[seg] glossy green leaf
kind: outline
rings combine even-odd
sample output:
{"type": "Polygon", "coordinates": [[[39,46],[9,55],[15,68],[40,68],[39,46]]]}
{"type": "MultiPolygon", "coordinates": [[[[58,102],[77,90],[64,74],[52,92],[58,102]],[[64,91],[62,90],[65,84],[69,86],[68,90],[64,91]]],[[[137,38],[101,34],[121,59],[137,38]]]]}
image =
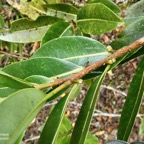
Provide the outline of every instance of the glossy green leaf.
{"type": "MultiPolygon", "coordinates": [[[[48,83],[52,82],[54,79],[49,78],[45,76],[39,75],[34,75],[30,76],[24,79],[27,81],[35,84],[35,85],[48,83]]],[[[51,88],[46,88],[42,90],[44,91],[43,92],[47,93],[51,88]]]]}
{"type": "Polygon", "coordinates": [[[105,76],[107,71],[108,71],[109,67],[107,67],[101,76],[97,77],[97,78],[93,83],[89,89],[85,99],[84,101],[78,117],[73,131],[71,139],[70,144],[74,144],[74,143],[78,144],[82,144],[85,143],[86,138],[88,133],[89,128],[92,117],[95,107],[97,100],[99,95],[100,87],[105,76]]]}
{"type": "Polygon", "coordinates": [[[138,39],[142,37],[143,37],[144,33],[144,23],[143,25],[144,21],[144,17],[143,19],[140,19],[134,22],[125,28],[125,29],[120,35],[118,39],[111,44],[112,46],[115,50],[127,45],[128,45],[138,39]]]}
{"type": "Polygon", "coordinates": [[[110,0],[91,0],[90,3],[101,3],[106,6],[114,12],[116,13],[120,13],[120,9],[115,3],[110,0]]]}
{"type": "Polygon", "coordinates": [[[106,47],[99,42],[95,40],[85,37],[78,36],[74,37],[72,36],[68,36],[70,37],[63,37],[50,41],[45,44],[40,48],[38,50],[32,57],[34,58],[39,57],[54,57],[62,59],[67,60],[81,66],[86,66],[88,62],[88,64],[101,60],[107,57],[109,54],[106,47]]]}
{"type": "Polygon", "coordinates": [[[74,96],[72,95],[75,95],[75,89],[77,89],[78,84],[75,84],[72,89],[70,93],[68,95],[63,97],[58,103],[52,111],[45,125],[41,135],[40,137],[39,144],[51,144],[55,143],[56,140],[58,135],[59,129],[63,119],[65,112],[66,108],[70,98],[74,96]]]}
{"type": "Polygon", "coordinates": [[[88,4],[82,8],[81,9],[78,14],[78,18],[77,25],[84,33],[90,34],[94,34],[98,35],[104,33],[124,24],[122,19],[117,16],[114,12],[104,5],[100,3],[96,3],[92,4],[88,4]]]}
{"type": "Polygon", "coordinates": [[[127,8],[126,13],[126,17],[124,19],[125,23],[127,26],[133,23],[134,22],[138,21],[140,19],[144,19],[144,11],[143,13],[144,5],[144,0],[140,0],[142,1],[137,1],[139,2],[135,3],[129,7],[127,8]]]}
{"type": "Polygon", "coordinates": [[[0,98],[2,98],[6,97],[15,92],[19,90],[18,89],[14,89],[6,87],[2,87],[4,88],[0,88],[0,98]]]}
{"type": "Polygon", "coordinates": [[[66,12],[54,10],[55,9],[49,9],[44,13],[47,15],[56,17],[64,19],[68,21],[75,20],[77,19],[77,15],[74,14],[70,14],[66,12]]]}
{"type": "Polygon", "coordinates": [[[27,89],[21,90],[11,95],[2,101],[0,103],[0,117],[1,115],[0,122],[0,133],[3,134],[8,134],[9,136],[8,140],[0,140],[0,144],[14,144],[15,142],[20,136],[23,132],[29,125],[35,117],[42,107],[42,106],[44,103],[39,104],[39,103],[45,96],[45,95],[42,91],[29,88],[31,89],[27,89]]]}
{"type": "Polygon", "coordinates": [[[126,17],[131,17],[129,18],[137,17],[137,18],[141,16],[143,17],[144,15],[144,10],[143,12],[144,8],[144,0],[139,0],[141,1],[137,2],[130,7],[126,10],[126,17]]]}
{"type": "Polygon", "coordinates": [[[57,11],[62,11],[68,14],[76,14],[77,16],[78,11],[79,10],[75,7],[69,4],[64,4],[60,3],[58,4],[50,4],[45,7],[52,9],[53,9],[57,11]]]}
{"type": "Polygon", "coordinates": [[[127,26],[126,27],[124,30],[120,35],[118,39],[112,43],[112,46],[116,49],[118,49],[126,45],[128,45],[134,41],[138,39],[144,35],[144,30],[143,32],[144,27],[143,22],[144,24],[144,17],[143,8],[144,0],[140,1],[136,3],[129,7],[126,11],[126,15],[125,19],[124,19],[127,26]]]}
{"type": "Polygon", "coordinates": [[[125,24],[126,27],[130,25],[134,22],[141,20],[139,19],[144,19],[144,15],[143,17],[141,16],[139,17],[126,17],[124,18],[125,24]]]}
{"type": "Polygon", "coordinates": [[[0,39],[5,41],[21,43],[25,43],[39,41],[41,40],[45,33],[52,24],[59,21],[61,21],[63,20],[55,17],[46,16],[42,16],[37,19],[38,20],[33,21],[25,18],[20,19],[13,22],[10,29],[8,30],[6,30],[0,31],[0,39]]]}
{"type": "Polygon", "coordinates": [[[48,15],[57,17],[65,19],[69,21],[70,20],[76,20],[77,18],[78,9],[75,7],[69,4],[48,4],[50,5],[46,5],[45,8],[46,9],[45,14],[48,15]]]}
{"type": "Polygon", "coordinates": [[[126,101],[124,105],[120,121],[118,132],[118,139],[122,140],[127,141],[131,133],[135,120],[137,114],[139,110],[141,103],[144,91],[144,66],[143,68],[144,63],[144,59],[143,57],[134,76],[130,86],[129,91],[127,96],[126,101]]]}
{"type": "Polygon", "coordinates": [[[30,76],[24,79],[27,81],[32,82],[30,83],[40,84],[47,83],[52,81],[53,80],[49,78],[41,75],[34,75],[30,76]]]}
{"type": "Polygon", "coordinates": [[[62,18],[68,20],[75,20],[77,19],[77,15],[76,15],[78,11],[78,9],[73,6],[69,4],[46,4],[43,0],[42,2],[37,0],[35,0],[28,3],[33,7],[33,8],[39,12],[44,14],[46,15],[62,18]]]}
{"type": "Polygon", "coordinates": [[[72,27],[69,23],[65,22],[60,22],[53,24],[48,30],[45,34],[42,40],[41,45],[42,45],[51,40],[57,38],[65,36],[72,36],[74,33],[74,31],[72,27]]]}
{"type": "Polygon", "coordinates": [[[0,71],[0,84],[4,87],[8,87],[16,89],[28,88],[33,87],[33,84],[28,82],[21,79],[8,74],[2,71],[0,71]]]}
{"type": "Polygon", "coordinates": [[[2,69],[2,71],[11,75],[19,78],[24,79],[30,76],[34,75],[38,75],[45,76],[49,78],[65,77],[66,76],[70,75],[79,71],[83,69],[83,67],[78,66],[70,62],[63,60],[62,60],[55,58],[34,58],[32,59],[31,59],[16,63],[9,65],[2,69]]]}

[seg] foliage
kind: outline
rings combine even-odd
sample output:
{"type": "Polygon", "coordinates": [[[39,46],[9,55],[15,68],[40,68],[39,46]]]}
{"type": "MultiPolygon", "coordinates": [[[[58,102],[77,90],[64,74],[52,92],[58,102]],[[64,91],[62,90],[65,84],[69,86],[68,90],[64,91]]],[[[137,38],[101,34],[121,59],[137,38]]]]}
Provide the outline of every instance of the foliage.
{"type": "MultiPolygon", "coordinates": [[[[59,97],[60,99],[58,103],[53,109],[46,122],[40,136],[39,144],[72,144],[74,143],[81,144],[85,143],[90,144],[98,143],[98,139],[88,132],[93,113],[99,94],[99,90],[103,80],[107,72],[122,63],[129,61],[134,58],[144,54],[143,47],[139,47],[139,49],[127,53],[123,56],[118,58],[116,62],[112,63],[110,60],[107,66],[102,67],[101,73],[97,74],[95,70],[81,79],[76,79],[74,82],[69,80],[64,81],[59,85],[50,85],[60,79],[64,80],[76,73],[81,72],[87,65],[104,59],[111,55],[106,46],[98,41],[90,38],[90,35],[99,35],[115,29],[120,26],[124,26],[125,22],[126,27],[114,42],[110,43],[114,50],[117,50],[124,46],[128,45],[138,39],[144,36],[144,19],[143,10],[144,0],[136,3],[127,9],[127,14],[124,19],[120,17],[121,10],[116,4],[109,0],[92,0],[81,7],[77,7],[69,3],[65,3],[58,0],[35,0],[31,1],[21,0],[20,2],[11,0],[6,1],[14,8],[15,8],[29,18],[23,17],[11,22],[11,26],[9,29],[5,29],[4,17],[0,16],[0,40],[6,41],[12,43],[25,43],[41,41],[40,47],[33,55],[30,59],[14,63],[4,67],[0,71],[0,134],[8,134],[9,138],[6,140],[0,140],[0,144],[21,143],[22,136],[24,132],[31,123],[45,103],[50,101],[59,97]],[[79,94],[81,85],[85,81],[91,78],[92,80],[88,92],[81,109],[74,128],[71,125],[69,121],[64,115],[68,102],[79,94]],[[140,14],[140,18],[136,17],[140,14]]],[[[118,142],[127,141],[131,133],[134,123],[137,114],[141,103],[144,90],[144,58],[142,58],[130,86],[127,98],[123,109],[118,132],[118,139],[123,141],[116,141],[118,142]]]]}

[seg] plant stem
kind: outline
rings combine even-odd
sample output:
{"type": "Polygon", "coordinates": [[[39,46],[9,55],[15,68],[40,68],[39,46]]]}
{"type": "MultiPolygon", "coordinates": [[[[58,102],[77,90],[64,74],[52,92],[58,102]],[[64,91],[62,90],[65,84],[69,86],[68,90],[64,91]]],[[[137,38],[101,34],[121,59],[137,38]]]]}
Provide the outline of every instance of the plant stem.
{"type": "Polygon", "coordinates": [[[129,52],[139,48],[142,46],[144,46],[144,37],[142,37],[131,44],[120,49],[116,51],[111,55],[106,58],[99,61],[95,62],[82,70],[81,71],[77,73],[72,75],[72,76],[66,78],[60,79],[55,80],[54,82],[42,84],[38,85],[34,88],[39,89],[40,89],[56,86],[60,85],[64,83],[65,84],[69,83],[69,85],[73,83],[77,80],[83,77],[87,74],[105,64],[110,60],[112,59],[116,59],[129,52]]]}

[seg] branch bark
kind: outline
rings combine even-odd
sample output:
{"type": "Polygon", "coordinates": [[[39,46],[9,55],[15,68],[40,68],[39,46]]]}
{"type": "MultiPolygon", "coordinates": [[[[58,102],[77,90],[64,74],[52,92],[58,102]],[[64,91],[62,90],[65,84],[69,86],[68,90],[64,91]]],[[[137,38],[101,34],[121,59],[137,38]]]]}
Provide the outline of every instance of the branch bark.
{"type": "Polygon", "coordinates": [[[95,62],[82,70],[81,71],[77,73],[72,75],[72,76],[66,78],[60,79],[55,80],[54,82],[38,85],[34,88],[39,89],[41,89],[51,87],[57,86],[62,84],[66,82],[67,81],[69,81],[69,85],[70,83],[74,83],[77,80],[82,78],[83,77],[87,74],[88,74],[92,71],[100,67],[101,66],[102,66],[110,60],[112,59],[116,59],[129,52],[139,48],[142,46],[144,46],[144,37],[142,37],[131,44],[120,49],[114,52],[113,54],[106,58],[99,61],[95,62]]]}

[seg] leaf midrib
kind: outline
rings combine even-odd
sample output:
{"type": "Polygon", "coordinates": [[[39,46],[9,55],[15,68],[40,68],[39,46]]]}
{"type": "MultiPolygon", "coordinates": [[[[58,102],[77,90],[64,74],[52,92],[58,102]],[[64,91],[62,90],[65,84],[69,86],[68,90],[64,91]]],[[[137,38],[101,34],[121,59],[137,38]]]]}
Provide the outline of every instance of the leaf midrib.
{"type": "Polygon", "coordinates": [[[100,56],[107,55],[107,56],[111,54],[107,52],[101,52],[99,53],[91,54],[85,55],[81,55],[73,57],[63,58],[64,60],[68,60],[82,58],[89,57],[100,56]]]}

